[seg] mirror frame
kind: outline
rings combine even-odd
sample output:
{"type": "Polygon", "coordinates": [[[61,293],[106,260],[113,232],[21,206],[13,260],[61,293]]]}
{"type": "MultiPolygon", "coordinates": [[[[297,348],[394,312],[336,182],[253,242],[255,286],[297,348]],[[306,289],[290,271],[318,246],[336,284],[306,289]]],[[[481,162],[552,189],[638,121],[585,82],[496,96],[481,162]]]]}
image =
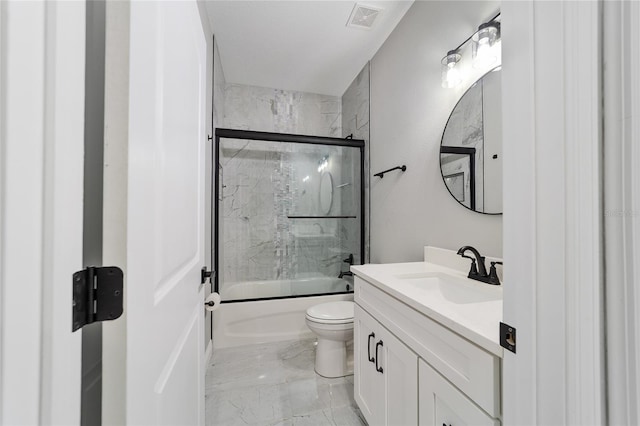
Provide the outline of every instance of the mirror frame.
{"type": "MultiPolygon", "coordinates": [[[[469,155],[470,157],[470,173],[475,173],[475,158],[471,153],[475,154],[475,148],[444,146],[445,150],[443,152],[443,142],[446,130],[453,113],[456,109],[466,94],[480,81],[486,76],[491,73],[502,69],[502,63],[489,70],[472,83],[469,87],[460,97],[451,111],[443,129],[442,135],[440,141],[438,153],[439,156],[438,161],[442,180],[445,187],[453,199],[464,208],[475,213],[493,216],[502,215],[504,212],[493,213],[478,211],[471,207],[468,207],[455,197],[447,184],[442,168],[442,153],[447,153],[469,155]]],[[[475,178],[470,183],[470,206],[475,207],[475,178]]]]}

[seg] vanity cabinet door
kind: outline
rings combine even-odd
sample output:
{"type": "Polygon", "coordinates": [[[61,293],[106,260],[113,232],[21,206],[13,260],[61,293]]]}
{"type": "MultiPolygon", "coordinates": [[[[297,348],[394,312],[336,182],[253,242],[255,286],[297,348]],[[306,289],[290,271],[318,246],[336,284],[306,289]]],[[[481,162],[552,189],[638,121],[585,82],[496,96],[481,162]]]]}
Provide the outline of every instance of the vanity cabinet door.
{"type": "Polygon", "coordinates": [[[418,357],[412,351],[358,305],[356,305],[354,319],[354,389],[355,399],[360,409],[370,426],[386,425],[393,426],[413,426],[418,424],[418,357]]]}
{"type": "Polygon", "coordinates": [[[463,426],[467,425],[490,426],[500,426],[500,421],[490,416],[477,406],[435,370],[420,358],[419,363],[419,426],[463,426]]]}
{"type": "Polygon", "coordinates": [[[384,375],[386,394],[386,425],[393,426],[418,425],[418,356],[385,328],[381,338],[383,345],[379,349],[377,354],[379,367],[384,371],[380,374],[384,375]]]}
{"type": "Polygon", "coordinates": [[[384,377],[375,368],[375,346],[380,337],[380,325],[357,305],[355,305],[354,320],[354,398],[365,418],[370,426],[380,425],[384,424],[385,412],[385,400],[384,377]]]}

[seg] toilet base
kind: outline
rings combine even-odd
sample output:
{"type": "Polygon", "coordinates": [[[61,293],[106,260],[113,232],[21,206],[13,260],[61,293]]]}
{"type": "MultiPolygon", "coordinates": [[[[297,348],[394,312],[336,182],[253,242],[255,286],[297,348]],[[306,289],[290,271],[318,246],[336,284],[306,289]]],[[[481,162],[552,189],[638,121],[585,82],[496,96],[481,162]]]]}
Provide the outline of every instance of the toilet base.
{"type": "Polygon", "coordinates": [[[318,338],[317,343],[315,362],[315,372],[321,376],[328,378],[335,378],[347,376],[353,374],[353,361],[349,359],[349,352],[347,348],[348,341],[340,341],[318,338]]]}

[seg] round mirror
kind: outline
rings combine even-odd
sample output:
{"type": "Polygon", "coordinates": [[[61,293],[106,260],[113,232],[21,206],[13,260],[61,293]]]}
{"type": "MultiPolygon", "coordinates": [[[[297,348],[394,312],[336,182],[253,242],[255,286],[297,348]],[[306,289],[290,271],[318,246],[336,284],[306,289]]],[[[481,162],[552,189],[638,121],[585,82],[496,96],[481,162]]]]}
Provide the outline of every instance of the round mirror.
{"type": "Polygon", "coordinates": [[[332,176],[330,172],[325,172],[321,177],[320,183],[319,194],[319,202],[321,213],[325,215],[329,214],[332,206],[333,200],[333,181],[332,176]]]}
{"type": "Polygon", "coordinates": [[[501,67],[496,67],[483,76],[466,91],[454,108],[448,120],[443,133],[440,150],[440,167],[444,182],[451,195],[461,204],[471,210],[486,214],[502,214],[502,157],[501,82],[501,67]]]}

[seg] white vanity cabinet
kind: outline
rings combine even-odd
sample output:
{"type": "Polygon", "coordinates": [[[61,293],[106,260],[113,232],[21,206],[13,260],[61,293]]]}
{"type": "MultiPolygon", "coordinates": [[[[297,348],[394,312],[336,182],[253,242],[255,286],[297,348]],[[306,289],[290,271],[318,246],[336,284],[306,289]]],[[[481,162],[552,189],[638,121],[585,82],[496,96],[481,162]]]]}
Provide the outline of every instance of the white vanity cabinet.
{"type": "Polygon", "coordinates": [[[478,346],[422,312],[381,289],[383,285],[370,283],[355,275],[354,352],[354,398],[370,426],[385,425],[395,426],[418,425],[452,426],[475,425],[500,425],[501,408],[500,383],[500,357],[478,346]]]}
{"type": "Polygon", "coordinates": [[[418,418],[418,356],[395,337],[360,307],[356,304],[354,319],[354,370],[354,397],[370,426],[383,425],[416,425],[418,418]]]}
{"type": "Polygon", "coordinates": [[[419,359],[419,426],[464,426],[468,425],[489,426],[500,426],[500,420],[491,417],[479,408],[470,400],[423,360],[419,359]]]}

